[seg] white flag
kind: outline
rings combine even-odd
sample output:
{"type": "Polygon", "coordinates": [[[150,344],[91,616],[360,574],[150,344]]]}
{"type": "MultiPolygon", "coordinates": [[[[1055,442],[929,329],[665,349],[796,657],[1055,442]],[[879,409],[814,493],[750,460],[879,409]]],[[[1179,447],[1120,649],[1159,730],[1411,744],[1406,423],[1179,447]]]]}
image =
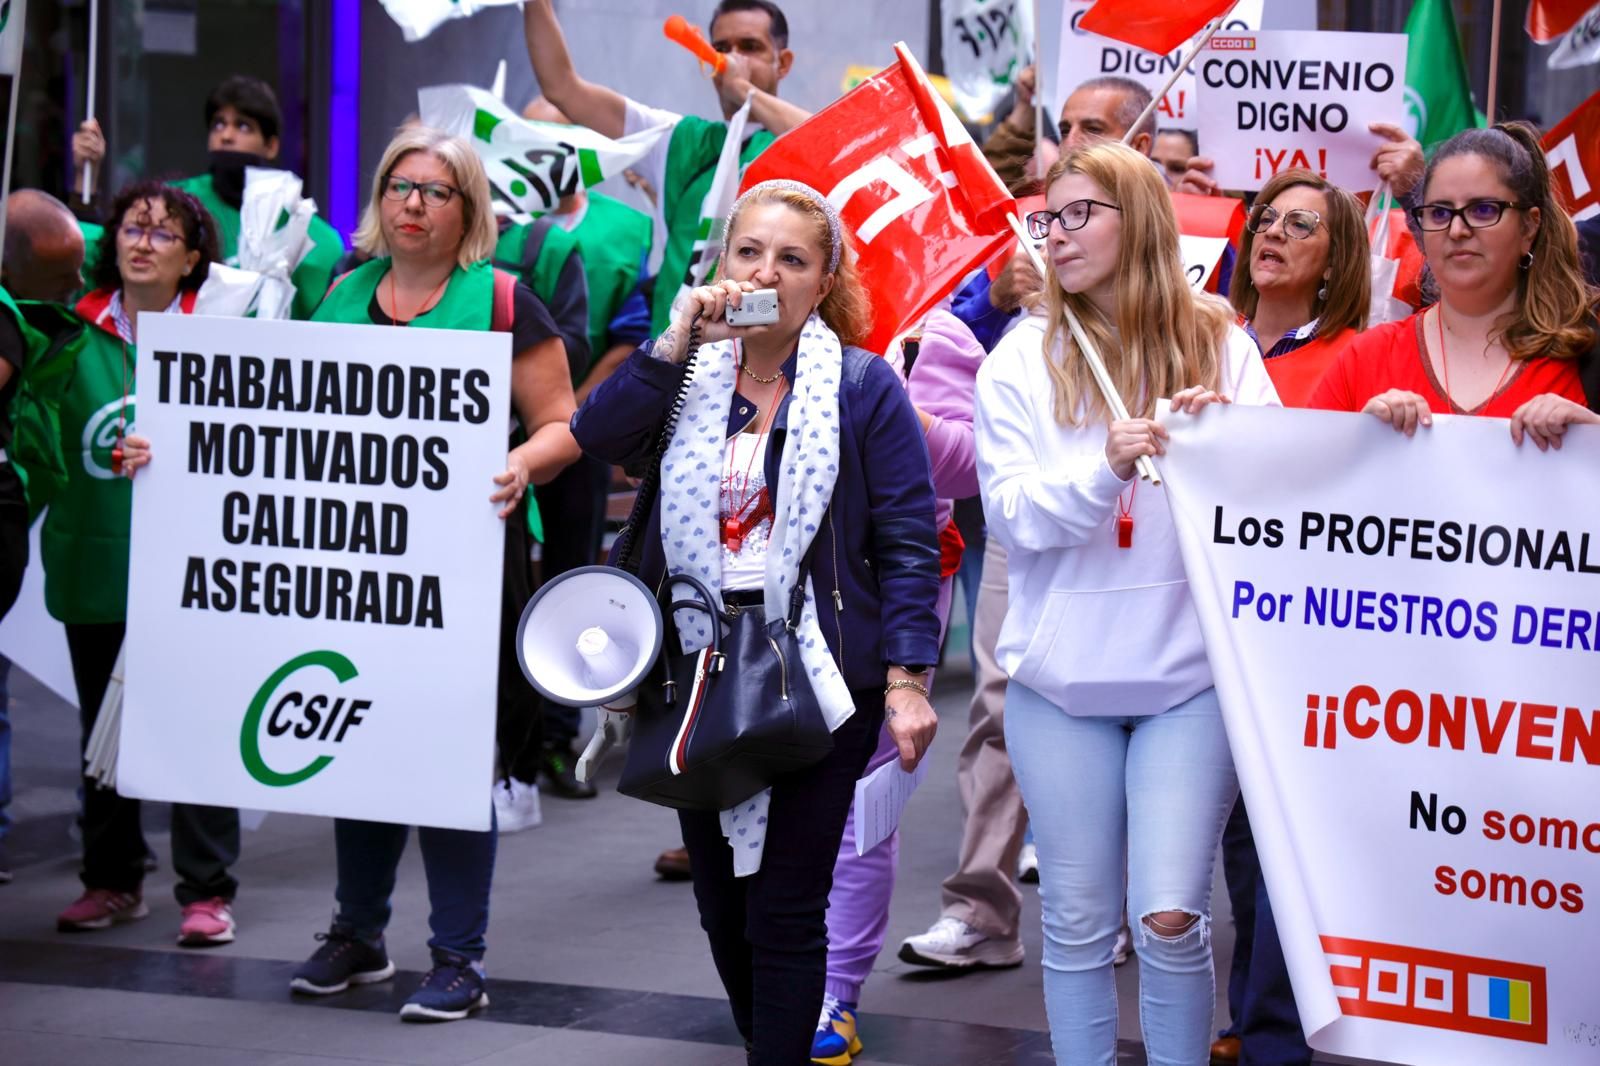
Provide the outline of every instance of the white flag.
{"type": "Polygon", "coordinates": [[[1032,0],[942,0],[944,64],[961,116],[970,122],[986,121],[1010,89],[1016,74],[1029,60],[1033,47],[1032,0]]]}
{"type": "Polygon", "coordinates": [[[414,42],[422,39],[447,20],[468,17],[483,9],[517,3],[522,0],[380,0],[390,16],[400,26],[407,42],[414,42]]]}
{"type": "Polygon", "coordinates": [[[554,209],[561,198],[581,188],[592,187],[639,161],[673,127],[667,124],[614,140],[581,126],[535,122],[522,118],[489,92],[466,84],[428,87],[419,91],[419,112],[423,123],[467,139],[481,158],[488,174],[497,212],[540,214],[554,209]]]}
{"type": "Polygon", "coordinates": [[[726,137],[716,166],[712,183],[701,205],[698,235],[690,256],[688,272],[673,302],[681,299],[686,292],[703,284],[723,250],[725,224],[737,196],[743,169],[740,160],[751,104],[748,96],[746,102],[729,120],[726,137]]]}
{"type": "Polygon", "coordinates": [[[1560,41],[1549,56],[1547,63],[1550,69],[1564,69],[1600,62],[1600,3],[1596,3],[1560,41]]]}
{"type": "Polygon", "coordinates": [[[0,75],[16,76],[20,73],[26,17],[26,0],[0,0],[0,75]]]}

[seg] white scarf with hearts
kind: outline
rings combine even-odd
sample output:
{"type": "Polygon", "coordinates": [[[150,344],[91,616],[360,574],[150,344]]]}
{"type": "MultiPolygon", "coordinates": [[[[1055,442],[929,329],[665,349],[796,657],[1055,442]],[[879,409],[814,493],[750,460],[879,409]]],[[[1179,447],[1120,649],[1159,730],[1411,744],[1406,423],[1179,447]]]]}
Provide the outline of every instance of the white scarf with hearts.
{"type": "MultiPolygon", "coordinates": [[[[839,394],[843,351],[836,334],[813,312],[802,331],[773,508],[772,532],[765,561],[764,606],[767,618],[784,617],[802,562],[824,518],[839,472],[839,394]]],[[[674,435],[662,460],[660,529],[668,574],[688,573],[704,582],[721,610],[721,482],[730,410],[739,372],[737,345],[729,340],[700,347],[674,435]]],[[[824,641],[813,584],[807,577],[803,612],[797,633],[800,655],[830,731],[835,730],[855,711],[853,697],[824,641]]],[[[733,849],[735,874],[743,877],[758,870],[764,845],[770,789],[721,814],[722,827],[733,849]]],[[[696,651],[711,643],[710,620],[701,612],[678,612],[676,619],[684,652],[696,651]]]]}

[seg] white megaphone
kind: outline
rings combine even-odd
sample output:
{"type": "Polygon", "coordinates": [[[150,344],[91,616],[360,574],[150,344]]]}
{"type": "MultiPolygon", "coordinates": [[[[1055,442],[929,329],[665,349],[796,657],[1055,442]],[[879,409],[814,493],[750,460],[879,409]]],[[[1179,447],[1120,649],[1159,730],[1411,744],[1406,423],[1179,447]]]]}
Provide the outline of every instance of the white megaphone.
{"type": "Polygon", "coordinates": [[[529,602],[520,621],[516,641],[522,671],[536,690],[553,702],[576,707],[594,706],[603,709],[600,724],[576,767],[578,778],[587,781],[606,750],[628,733],[628,716],[618,712],[633,704],[632,693],[657,660],[663,637],[663,621],[659,604],[649,588],[635,575],[610,566],[587,566],[565,572],[544,585],[529,602]]]}

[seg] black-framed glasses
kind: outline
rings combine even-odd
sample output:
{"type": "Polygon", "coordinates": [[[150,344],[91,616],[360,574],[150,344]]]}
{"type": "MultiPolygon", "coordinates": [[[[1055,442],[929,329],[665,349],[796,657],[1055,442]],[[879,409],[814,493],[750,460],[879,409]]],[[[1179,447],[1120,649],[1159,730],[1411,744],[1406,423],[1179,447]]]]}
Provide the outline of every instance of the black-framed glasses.
{"type": "Polygon", "coordinates": [[[1322,223],[1320,213],[1310,209],[1297,208],[1282,212],[1268,204],[1258,204],[1253,207],[1246,220],[1246,226],[1253,233],[1265,233],[1281,218],[1285,234],[1293,239],[1302,240],[1310,238],[1322,223]]]}
{"type": "Polygon", "coordinates": [[[431,208],[439,208],[448,204],[453,197],[459,193],[458,189],[444,182],[415,182],[402,177],[390,176],[384,184],[383,197],[399,202],[408,201],[413,191],[419,192],[424,205],[431,208]]]}
{"type": "Polygon", "coordinates": [[[1499,223],[1507,209],[1526,210],[1534,205],[1494,199],[1476,199],[1459,208],[1443,203],[1430,203],[1411,208],[1409,214],[1412,220],[1420,229],[1427,231],[1440,231],[1449,229],[1457,217],[1470,229],[1478,229],[1491,227],[1499,223]]]}
{"type": "Polygon", "coordinates": [[[152,248],[157,251],[164,251],[183,241],[183,237],[159,226],[143,226],[129,223],[120,227],[120,235],[129,245],[136,246],[147,237],[152,248]]]}
{"type": "Polygon", "coordinates": [[[1094,205],[1120,212],[1119,206],[1092,199],[1081,199],[1070,202],[1057,211],[1042,210],[1029,213],[1025,220],[1030,235],[1033,239],[1042,240],[1048,236],[1052,222],[1059,222],[1063,231],[1073,231],[1083,228],[1089,221],[1094,205]]]}

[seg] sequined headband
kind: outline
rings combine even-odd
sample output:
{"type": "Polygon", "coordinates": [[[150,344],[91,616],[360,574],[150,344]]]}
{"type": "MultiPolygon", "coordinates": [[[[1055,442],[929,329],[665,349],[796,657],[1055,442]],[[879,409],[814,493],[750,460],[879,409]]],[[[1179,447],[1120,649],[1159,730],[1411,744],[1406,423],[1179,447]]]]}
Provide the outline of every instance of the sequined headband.
{"type": "Polygon", "coordinates": [[[772,179],[757,184],[738,197],[730,213],[730,232],[732,220],[736,218],[747,201],[760,192],[777,189],[800,193],[815,202],[824,214],[830,231],[831,252],[828,271],[830,275],[836,273],[840,263],[843,248],[842,227],[838,213],[832,204],[815,189],[803,183],[787,179],[772,179]]]}

